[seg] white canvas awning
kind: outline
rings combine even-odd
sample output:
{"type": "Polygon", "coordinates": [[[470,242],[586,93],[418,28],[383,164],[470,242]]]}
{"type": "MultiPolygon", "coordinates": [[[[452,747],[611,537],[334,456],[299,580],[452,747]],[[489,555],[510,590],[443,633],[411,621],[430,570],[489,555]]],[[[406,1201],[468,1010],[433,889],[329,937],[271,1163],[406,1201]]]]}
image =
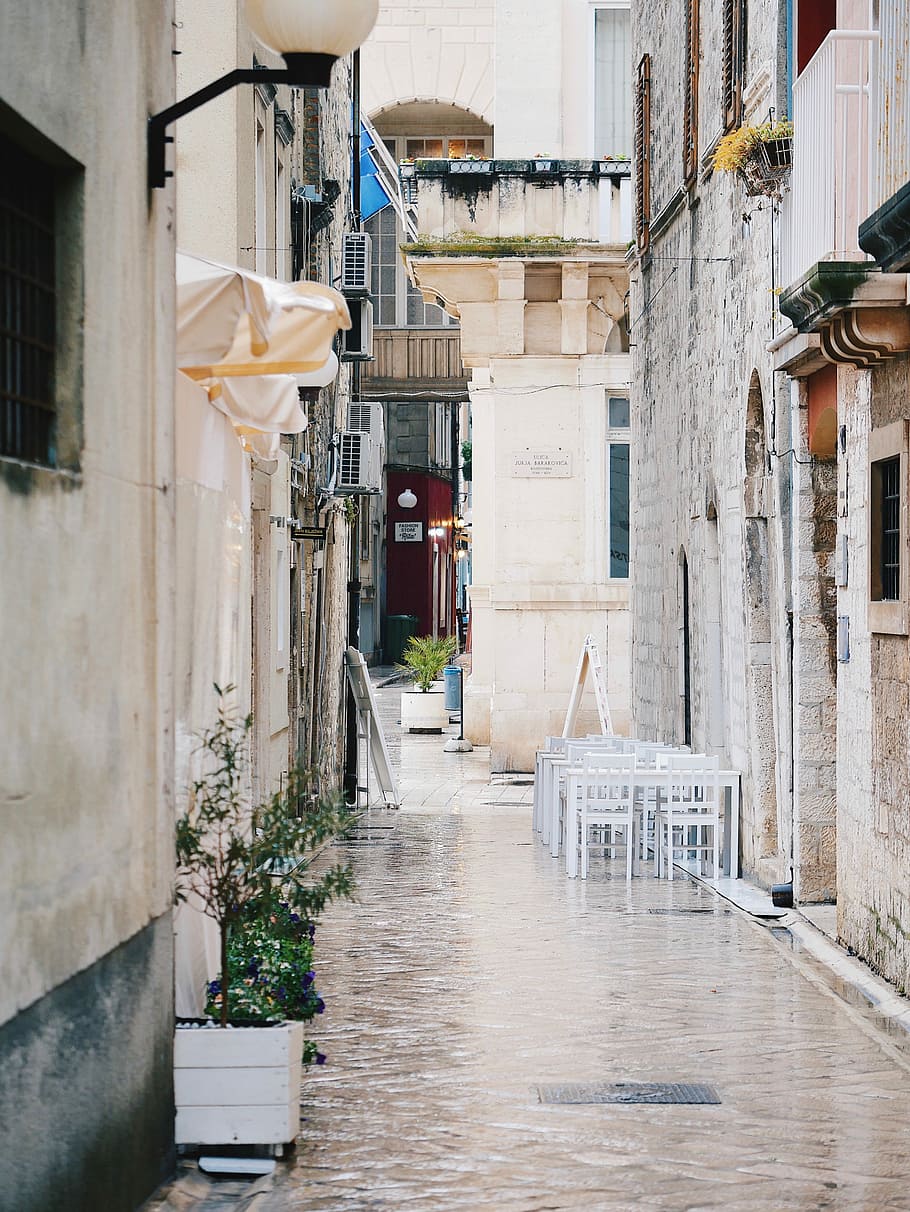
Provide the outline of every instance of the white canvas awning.
{"type": "Polygon", "coordinates": [[[217,381],[210,386],[208,392],[210,401],[235,424],[268,433],[287,434],[302,432],[307,426],[307,417],[300,404],[297,379],[291,374],[254,377],[230,378],[217,381]]]}
{"type": "Polygon", "coordinates": [[[177,364],[188,376],[197,380],[279,374],[305,374],[319,370],[328,361],[337,329],[350,329],[351,321],[345,298],[331,287],[311,282],[285,283],[180,252],[177,257],[177,364]]]}

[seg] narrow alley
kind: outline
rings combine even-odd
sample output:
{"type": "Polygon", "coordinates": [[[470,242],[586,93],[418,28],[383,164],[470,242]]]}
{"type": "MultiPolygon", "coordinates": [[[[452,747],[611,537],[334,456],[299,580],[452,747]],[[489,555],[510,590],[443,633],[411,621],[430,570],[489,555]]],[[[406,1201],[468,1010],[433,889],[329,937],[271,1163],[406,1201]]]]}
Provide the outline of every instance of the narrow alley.
{"type": "MultiPolygon", "coordinates": [[[[317,967],[327,1010],[314,1028],[329,1063],[305,1075],[301,1133],[293,1160],[237,1197],[255,1211],[400,1209],[529,1212],[544,1209],[773,1209],[910,1209],[905,1107],[910,1093],[910,1048],[898,1029],[889,1034],[858,995],[798,949],[785,928],[765,926],[691,881],[626,880],[602,861],[586,882],[569,880],[531,834],[531,786],[488,782],[485,751],[444,755],[439,736],[402,736],[395,723],[399,690],[390,685],[378,691],[394,763],[399,763],[404,810],[370,812],[341,849],[357,866],[358,900],[329,909],[318,934],[317,967]],[[696,1083],[711,1086],[719,1102],[705,1105],[547,1104],[548,1095],[584,1098],[597,1083],[696,1083]]],[[[213,1189],[204,1209],[238,1206],[218,1199],[213,1189]]]]}

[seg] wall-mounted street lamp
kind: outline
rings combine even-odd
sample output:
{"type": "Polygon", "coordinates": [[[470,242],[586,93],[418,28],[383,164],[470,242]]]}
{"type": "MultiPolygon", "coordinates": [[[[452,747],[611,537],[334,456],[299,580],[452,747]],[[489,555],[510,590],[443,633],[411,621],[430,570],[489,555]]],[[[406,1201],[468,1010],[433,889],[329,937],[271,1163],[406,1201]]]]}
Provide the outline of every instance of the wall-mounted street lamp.
{"type": "Polygon", "coordinates": [[[404,509],[412,509],[416,507],[417,503],[417,497],[410,488],[405,488],[399,495],[397,499],[398,505],[404,509]]]}
{"type": "Polygon", "coordinates": [[[149,188],[162,188],[173,172],[166,169],[166,145],[174,140],[166,134],[166,129],[173,122],[240,84],[264,82],[302,87],[325,88],[329,86],[332,66],[338,58],[351,53],[369,36],[378,15],[378,0],[246,0],[247,20],[252,31],[264,45],[283,56],[286,69],[238,68],[148,119],[149,188]]]}

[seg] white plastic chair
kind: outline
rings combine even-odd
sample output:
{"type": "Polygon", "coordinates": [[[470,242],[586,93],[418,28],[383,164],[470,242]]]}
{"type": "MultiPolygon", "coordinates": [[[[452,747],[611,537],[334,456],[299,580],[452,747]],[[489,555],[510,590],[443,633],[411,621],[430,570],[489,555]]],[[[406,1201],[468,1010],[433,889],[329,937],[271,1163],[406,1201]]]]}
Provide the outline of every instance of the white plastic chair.
{"type": "Polygon", "coordinates": [[[547,796],[550,814],[549,822],[545,827],[549,842],[551,857],[558,857],[566,826],[567,781],[569,774],[574,770],[578,770],[585,757],[590,754],[612,753],[622,753],[623,737],[599,735],[567,740],[563,760],[551,765],[551,781],[547,796]]]}
{"type": "MultiPolygon", "coordinates": [[[[545,786],[549,776],[549,764],[554,756],[561,756],[565,754],[566,738],[559,736],[549,736],[545,738],[543,749],[537,751],[535,758],[535,776],[533,798],[533,810],[532,823],[534,830],[538,833],[543,833],[544,807],[546,803],[546,793],[545,786]]],[[[548,842],[548,837],[543,839],[548,842]]]]}
{"type": "Polygon", "coordinates": [[[573,768],[566,779],[566,872],[573,879],[579,874],[579,856],[581,879],[587,879],[589,848],[593,845],[608,845],[614,855],[618,844],[625,849],[626,879],[632,879],[636,849],[635,810],[633,796],[634,755],[602,751],[586,754],[579,768],[573,768]],[[598,836],[592,841],[595,830],[598,836]]]}
{"type": "Polygon", "coordinates": [[[720,868],[720,833],[723,811],[718,773],[719,762],[717,757],[687,754],[666,756],[665,761],[668,776],[666,790],[659,791],[654,820],[654,874],[673,880],[674,854],[678,852],[695,853],[697,869],[701,873],[703,856],[711,854],[713,875],[718,875],[720,868]]]}

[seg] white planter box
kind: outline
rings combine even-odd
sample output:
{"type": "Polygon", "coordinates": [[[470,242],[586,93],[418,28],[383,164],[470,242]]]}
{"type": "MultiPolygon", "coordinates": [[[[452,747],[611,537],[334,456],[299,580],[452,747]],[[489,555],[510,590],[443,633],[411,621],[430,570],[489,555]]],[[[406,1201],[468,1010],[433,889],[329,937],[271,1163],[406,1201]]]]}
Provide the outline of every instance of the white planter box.
{"type": "Polygon", "coordinates": [[[274,1027],[251,1027],[220,1029],[178,1028],[175,1033],[174,1066],[176,1113],[175,1137],[177,1144],[245,1144],[282,1145],[295,1139],[298,1133],[304,1023],[290,1022],[274,1027]]]}
{"type": "Polygon", "coordinates": [[[440,733],[449,724],[448,713],[445,707],[444,689],[432,689],[427,692],[414,691],[401,693],[401,723],[403,731],[414,732],[429,732],[440,733]]]}

